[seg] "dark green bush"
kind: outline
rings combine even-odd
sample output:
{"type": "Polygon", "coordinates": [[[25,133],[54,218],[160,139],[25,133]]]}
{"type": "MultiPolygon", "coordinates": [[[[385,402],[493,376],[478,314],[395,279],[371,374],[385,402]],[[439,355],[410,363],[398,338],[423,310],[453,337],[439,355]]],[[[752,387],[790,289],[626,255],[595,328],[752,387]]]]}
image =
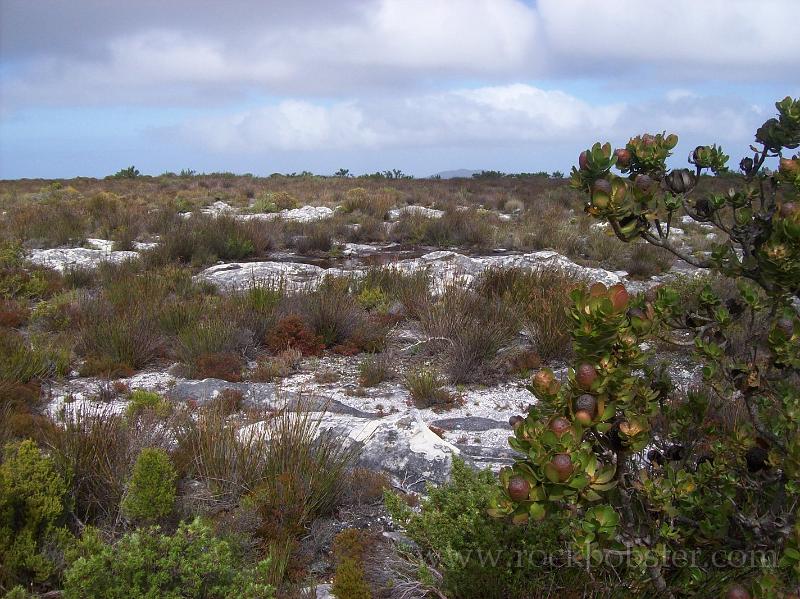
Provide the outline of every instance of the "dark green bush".
{"type": "Polygon", "coordinates": [[[0,465],[0,590],[18,584],[44,583],[56,575],[55,549],[66,531],[61,527],[65,514],[68,483],[58,472],[51,458],[42,453],[33,441],[27,440],[6,445],[3,451],[3,461],[0,465]]]}
{"type": "Polygon", "coordinates": [[[157,448],[145,448],[140,453],[134,466],[132,476],[129,482],[127,493],[121,505],[123,513],[130,519],[141,522],[156,521],[168,516],[174,511],[176,495],[176,473],[168,455],[164,450],[157,448]]]}
{"type": "Polygon", "coordinates": [[[454,458],[450,482],[438,487],[428,487],[429,497],[421,502],[420,512],[414,511],[398,496],[390,492],[385,493],[386,505],[394,521],[403,526],[411,539],[417,543],[432,567],[442,574],[442,592],[455,599],[507,599],[554,596],[565,592],[567,596],[606,597],[603,572],[593,571],[595,582],[582,580],[581,566],[567,566],[568,555],[558,539],[559,529],[566,525],[566,521],[550,521],[525,527],[517,526],[490,518],[486,510],[487,503],[496,491],[496,479],[490,471],[475,471],[458,458],[454,458]]]}
{"type": "Polygon", "coordinates": [[[275,590],[264,581],[269,563],[265,561],[254,564],[244,563],[227,541],[214,537],[209,526],[197,519],[192,522],[181,524],[174,535],[163,534],[158,527],[142,529],[127,534],[113,545],[104,543],[96,530],[87,529],[65,574],[64,597],[69,599],[182,599],[191,597],[197,599],[271,599],[275,590]]]}

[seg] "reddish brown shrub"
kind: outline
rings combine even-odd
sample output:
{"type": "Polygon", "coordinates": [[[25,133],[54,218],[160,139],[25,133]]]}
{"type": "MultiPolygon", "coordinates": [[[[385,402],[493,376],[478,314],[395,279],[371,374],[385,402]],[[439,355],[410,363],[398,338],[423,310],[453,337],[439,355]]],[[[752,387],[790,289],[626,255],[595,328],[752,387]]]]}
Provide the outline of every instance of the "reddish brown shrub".
{"type": "Polygon", "coordinates": [[[540,368],[542,364],[541,356],[535,350],[529,349],[520,351],[509,357],[507,364],[507,370],[511,373],[523,373],[540,368]]]}
{"type": "Polygon", "coordinates": [[[337,345],[332,348],[332,352],[338,355],[345,356],[353,356],[358,354],[362,351],[361,347],[357,344],[355,340],[351,339],[337,345]]]}
{"type": "Polygon", "coordinates": [[[291,314],[280,319],[273,330],[267,336],[267,345],[273,352],[278,353],[290,349],[300,350],[303,356],[320,356],[324,348],[324,344],[321,338],[312,331],[299,315],[291,314]]]}
{"type": "Polygon", "coordinates": [[[233,382],[238,382],[242,380],[242,360],[240,356],[231,352],[224,352],[220,353],[209,353],[203,354],[197,357],[193,365],[192,372],[196,378],[215,378],[233,382]]]}
{"type": "Polygon", "coordinates": [[[30,312],[27,306],[15,301],[7,300],[0,300],[0,327],[16,328],[25,324],[29,318],[30,312]]]}
{"type": "Polygon", "coordinates": [[[221,391],[213,400],[210,405],[210,408],[218,411],[225,415],[233,414],[241,410],[243,399],[243,393],[237,389],[227,388],[221,391]]]}
{"type": "Polygon", "coordinates": [[[133,375],[136,371],[130,365],[118,362],[107,356],[95,357],[90,355],[79,368],[79,374],[84,377],[95,376],[100,376],[108,378],[126,378],[133,375]]]}

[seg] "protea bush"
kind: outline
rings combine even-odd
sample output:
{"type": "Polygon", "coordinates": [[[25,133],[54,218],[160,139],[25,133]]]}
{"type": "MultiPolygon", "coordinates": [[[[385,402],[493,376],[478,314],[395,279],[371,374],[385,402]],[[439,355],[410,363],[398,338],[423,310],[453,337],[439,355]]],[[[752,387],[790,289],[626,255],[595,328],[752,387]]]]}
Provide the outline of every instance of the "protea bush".
{"type": "Polygon", "coordinates": [[[586,566],[599,565],[610,555],[626,557],[622,571],[632,592],[641,596],[790,597],[800,592],[800,237],[800,158],[788,154],[800,145],[800,99],[787,98],[777,103],[778,115],[759,128],[749,154],[738,164],[741,174],[726,177],[728,193],[696,193],[703,173],[723,174],[729,158],[718,145],[699,146],[688,156],[692,169],[668,169],[667,162],[679,140],[674,134],[644,134],[633,138],[621,149],[598,143],[581,153],[571,184],[587,194],[586,212],[609,225],[623,243],[642,239],[698,267],[712,270],[735,280],[738,296],[723,302],[708,286],[700,292],[695,308],[687,312],[674,290],[664,286],[632,298],[621,284],[607,289],[601,285],[572,292],[571,331],[576,360],[561,381],[547,368],[535,374],[530,388],[540,400],[526,415],[512,418],[514,434],[509,443],[522,455],[500,474],[500,488],[489,512],[522,525],[554,515],[571,514],[567,535],[586,566]],[[666,343],[692,348],[703,381],[687,390],[675,388],[653,349],[666,343]],[[713,226],[723,241],[705,255],[692,255],[671,237],[672,226],[686,217],[713,226]],[[733,350],[731,338],[746,335],[749,351],[733,350]],[[765,167],[777,158],[777,172],[765,167]]]}

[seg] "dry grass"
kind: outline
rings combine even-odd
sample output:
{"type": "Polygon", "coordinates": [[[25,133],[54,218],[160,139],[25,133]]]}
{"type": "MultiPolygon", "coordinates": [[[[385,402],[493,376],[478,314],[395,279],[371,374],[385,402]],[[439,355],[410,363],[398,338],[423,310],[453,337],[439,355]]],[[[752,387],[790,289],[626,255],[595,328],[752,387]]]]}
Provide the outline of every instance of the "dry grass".
{"type": "Polygon", "coordinates": [[[515,316],[502,302],[495,298],[453,285],[447,288],[438,300],[430,305],[420,316],[420,327],[429,338],[444,340],[444,370],[451,382],[456,384],[481,381],[491,374],[492,363],[498,351],[509,344],[514,338],[518,330],[515,316]]]}
{"type": "Polygon", "coordinates": [[[518,326],[523,330],[534,345],[539,356],[544,360],[567,357],[571,347],[569,333],[570,324],[567,311],[571,303],[569,295],[572,290],[587,283],[581,277],[554,267],[544,267],[529,270],[515,269],[495,269],[486,271],[476,285],[481,295],[498,300],[514,314],[518,326]]]}
{"type": "Polygon", "coordinates": [[[302,401],[293,410],[253,413],[249,425],[230,419],[218,410],[209,410],[199,415],[196,421],[188,424],[180,437],[180,452],[187,473],[197,477],[207,485],[215,502],[232,505],[245,495],[260,517],[263,536],[274,539],[296,534],[313,518],[326,513],[338,502],[343,491],[344,475],[360,451],[356,445],[345,445],[340,437],[319,431],[320,412],[305,411],[302,401]]]}
{"type": "Polygon", "coordinates": [[[119,504],[123,496],[133,463],[143,447],[160,447],[166,449],[170,446],[170,426],[159,422],[160,418],[152,412],[143,414],[139,419],[128,419],[109,410],[82,410],[68,411],[61,422],[53,426],[42,429],[42,441],[51,451],[57,463],[64,473],[71,477],[71,492],[74,503],[73,512],[82,523],[101,523],[114,525],[118,518],[119,504]]]}
{"type": "Polygon", "coordinates": [[[455,406],[456,398],[444,386],[445,382],[435,369],[427,367],[418,367],[410,370],[405,374],[404,383],[416,407],[425,409],[430,407],[444,409],[455,406]]]}

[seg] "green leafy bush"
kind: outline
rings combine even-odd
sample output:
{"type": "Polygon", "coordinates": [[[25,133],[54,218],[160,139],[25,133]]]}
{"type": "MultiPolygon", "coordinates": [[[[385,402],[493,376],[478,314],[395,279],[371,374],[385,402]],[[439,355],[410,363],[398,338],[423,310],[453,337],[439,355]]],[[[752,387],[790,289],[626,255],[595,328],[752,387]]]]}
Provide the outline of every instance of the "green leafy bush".
{"type": "Polygon", "coordinates": [[[129,417],[135,417],[147,411],[151,411],[160,416],[167,416],[171,410],[171,406],[167,400],[161,397],[158,393],[141,389],[136,389],[131,392],[127,403],[126,412],[129,417]]]}
{"type": "Polygon", "coordinates": [[[30,439],[20,442],[6,445],[3,451],[3,461],[0,465],[0,588],[13,586],[18,583],[28,584],[46,582],[56,574],[53,549],[64,532],[61,526],[65,514],[68,483],[57,471],[52,460],[47,456],[30,439]]]}
{"type": "Polygon", "coordinates": [[[621,284],[608,289],[599,284],[572,293],[571,330],[576,361],[562,382],[547,368],[534,375],[532,389],[541,400],[525,417],[516,418],[511,446],[525,455],[500,474],[501,489],[492,501],[491,514],[522,524],[575,514],[567,537],[590,568],[617,554],[626,557],[625,585],[633,596],[714,596],[733,588],[728,597],[779,597],[797,593],[800,576],[800,485],[800,315],[797,308],[800,292],[800,158],[782,155],[800,145],[800,101],[787,98],[776,104],[779,114],[758,129],[752,155],[740,161],[741,177],[731,177],[727,194],[693,195],[702,172],[725,173],[728,157],[717,145],[697,147],[689,157],[694,169],[667,169],[666,162],[679,139],[667,133],[638,135],[617,151],[598,143],[582,153],[572,173],[572,186],[588,194],[587,213],[609,223],[617,237],[625,242],[641,239],[695,266],[729,277],[736,292],[725,300],[708,284],[688,303],[669,286],[633,300],[621,284]],[[644,347],[656,339],[686,345],[686,332],[695,338],[689,343],[702,374],[702,384],[683,393],[675,392],[666,371],[644,347]],[[708,257],[689,255],[670,238],[671,222],[681,215],[712,226],[728,236],[708,257]],[[763,169],[766,158],[780,157],[778,174],[763,169]],[[615,165],[623,176],[610,172],[615,165]]]}
{"type": "Polygon", "coordinates": [[[552,596],[563,590],[570,596],[593,596],[605,596],[609,588],[603,572],[594,572],[595,580],[586,582],[578,565],[568,566],[568,556],[559,538],[559,529],[566,525],[566,519],[554,519],[525,527],[517,526],[489,517],[486,512],[486,504],[496,493],[496,477],[489,471],[475,471],[458,458],[454,458],[450,481],[438,487],[428,487],[429,498],[423,500],[418,512],[413,510],[398,496],[390,492],[385,493],[386,504],[393,520],[404,527],[409,537],[420,546],[423,556],[428,556],[430,565],[442,575],[442,589],[447,596],[456,598],[505,599],[552,596]]]}
{"type": "Polygon", "coordinates": [[[136,521],[155,521],[169,516],[174,510],[176,495],[176,472],[168,455],[164,450],[156,448],[145,448],[140,453],[134,466],[132,476],[129,482],[127,493],[121,505],[123,513],[129,518],[136,521]]]}
{"type": "Polygon", "coordinates": [[[274,595],[274,589],[264,581],[269,564],[266,560],[255,564],[243,563],[242,556],[237,555],[229,543],[213,536],[210,526],[197,519],[190,523],[182,523],[174,535],[163,534],[158,527],[141,529],[127,534],[113,545],[104,543],[96,530],[87,529],[65,574],[64,595],[65,599],[147,599],[157,597],[165,599],[180,599],[188,597],[199,599],[271,599],[274,595]]]}

